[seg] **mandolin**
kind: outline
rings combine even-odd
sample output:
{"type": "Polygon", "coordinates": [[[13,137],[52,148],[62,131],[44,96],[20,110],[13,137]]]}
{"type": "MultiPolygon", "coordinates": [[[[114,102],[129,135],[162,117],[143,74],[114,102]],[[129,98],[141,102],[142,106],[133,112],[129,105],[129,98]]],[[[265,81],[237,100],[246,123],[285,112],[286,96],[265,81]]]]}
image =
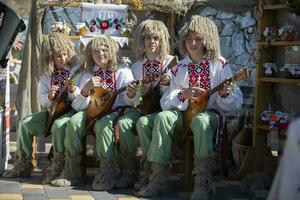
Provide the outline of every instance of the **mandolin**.
{"type": "Polygon", "coordinates": [[[208,92],[201,92],[198,96],[198,100],[193,100],[189,99],[188,102],[188,107],[186,111],[184,111],[184,130],[189,130],[191,122],[193,118],[197,113],[202,112],[205,108],[209,99],[210,96],[221,89],[224,85],[227,82],[238,81],[246,79],[250,74],[250,70],[246,67],[244,67],[244,68],[235,73],[232,77],[228,78],[227,78],[217,86],[212,89],[207,91],[208,92]]]}
{"type": "MultiPolygon", "coordinates": [[[[90,95],[90,101],[87,110],[87,118],[88,118],[87,122],[87,126],[86,128],[87,132],[91,133],[93,129],[95,122],[104,114],[110,111],[115,100],[117,96],[121,93],[125,91],[127,86],[125,86],[121,88],[113,92],[113,91],[105,89],[102,87],[98,87],[91,90],[90,95]]],[[[149,83],[153,81],[152,79],[145,79],[141,80],[136,80],[131,83],[137,83],[137,84],[141,82],[143,84],[149,83]]]]}
{"type": "Polygon", "coordinates": [[[114,92],[110,90],[105,89],[102,87],[98,87],[91,90],[90,95],[90,101],[87,110],[87,117],[88,117],[86,130],[89,132],[92,132],[94,125],[96,121],[103,113],[108,112],[111,108],[118,94],[123,93],[126,89],[126,87],[123,87],[118,90],[114,92]]]}
{"type": "MultiPolygon", "coordinates": [[[[66,84],[52,102],[48,110],[47,124],[45,130],[45,137],[49,136],[51,133],[51,128],[55,120],[60,117],[64,114],[71,109],[71,102],[68,97],[67,92],[67,86],[66,84]]],[[[70,80],[74,80],[74,79],[82,70],[82,66],[75,71],[74,72],[70,78],[70,80]]]]}

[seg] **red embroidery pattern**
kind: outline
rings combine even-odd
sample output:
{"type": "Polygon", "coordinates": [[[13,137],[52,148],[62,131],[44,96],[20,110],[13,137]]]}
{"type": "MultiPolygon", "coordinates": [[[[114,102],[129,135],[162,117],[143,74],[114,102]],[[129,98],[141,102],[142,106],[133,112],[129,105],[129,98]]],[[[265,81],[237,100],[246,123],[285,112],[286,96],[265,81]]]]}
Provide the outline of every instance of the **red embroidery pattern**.
{"type": "Polygon", "coordinates": [[[96,71],[94,71],[94,76],[97,76],[101,78],[102,82],[102,87],[109,90],[115,91],[116,89],[115,72],[115,70],[100,69],[96,71]]]}
{"type": "Polygon", "coordinates": [[[58,86],[60,88],[57,90],[61,91],[64,86],[64,81],[68,79],[69,77],[70,70],[62,69],[64,70],[59,70],[52,73],[51,76],[51,86],[54,85],[58,86]]]}
{"type": "Polygon", "coordinates": [[[162,64],[161,62],[156,60],[152,61],[147,60],[143,65],[143,78],[149,78],[155,80],[159,76],[162,71],[162,64]]]}
{"type": "Polygon", "coordinates": [[[199,87],[207,91],[210,89],[210,78],[209,63],[207,59],[203,59],[199,64],[195,64],[191,63],[188,65],[189,83],[189,86],[194,86],[199,87]]]}

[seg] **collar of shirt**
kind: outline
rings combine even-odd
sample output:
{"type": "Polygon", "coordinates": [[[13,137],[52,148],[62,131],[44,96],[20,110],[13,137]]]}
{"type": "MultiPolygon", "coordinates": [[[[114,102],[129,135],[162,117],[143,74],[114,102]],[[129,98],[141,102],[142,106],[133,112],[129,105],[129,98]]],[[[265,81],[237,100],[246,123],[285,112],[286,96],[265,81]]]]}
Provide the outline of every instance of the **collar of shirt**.
{"type": "Polygon", "coordinates": [[[155,58],[155,59],[151,61],[146,59],[144,59],[143,66],[148,67],[152,66],[155,67],[160,67],[161,65],[161,61],[157,58],[155,58]]]}
{"type": "Polygon", "coordinates": [[[193,61],[189,56],[188,54],[185,58],[185,62],[187,66],[191,65],[192,64],[199,66],[201,66],[203,62],[207,63],[210,58],[205,54],[204,54],[201,59],[198,63],[194,63],[193,61]]]}
{"type": "Polygon", "coordinates": [[[115,71],[113,69],[108,66],[104,68],[100,68],[99,66],[95,65],[93,67],[93,72],[99,71],[100,70],[104,70],[105,72],[105,70],[109,71],[110,70],[115,71]]]}

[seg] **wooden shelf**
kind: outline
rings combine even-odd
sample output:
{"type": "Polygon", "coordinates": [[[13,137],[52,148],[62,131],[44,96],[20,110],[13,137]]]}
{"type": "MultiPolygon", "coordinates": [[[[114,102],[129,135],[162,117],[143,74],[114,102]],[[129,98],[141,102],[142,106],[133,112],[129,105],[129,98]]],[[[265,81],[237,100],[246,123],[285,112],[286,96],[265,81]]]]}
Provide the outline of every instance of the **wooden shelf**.
{"type": "Polygon", "coordinates": [[[289,6],[285,4],[271,4],[269,5],[264,5],[263,8],[265,10],[276,10],[285,9],[289,9],[289,6]]]}
{"type": "Polygon", "coordinates": [[[296,84],[299,84],[300,86],[300,79],[294,79],[280,78],[264,77],[259,77],[258,80],[259,82],[263,82],[278,83],[296,84]]]}
{"type": "Polygon", "coordinates": [[[267,130],[265,131],[270,130],[268,126],[269,125],[259,124],[257,125],[257,129],[263,130],[267,130]]]}
{"type": "MultiPolygon", "coordinates": [[[[263,68],[259,66],[257,68],[256,88],[255,93],[254,122],[253,137],[252,143],[254,148],[249,150],[240,169],[239,174],[248,174],[249,172],[264,171],[275,173],[277,164],[274,159],[268,146],[268,136],[266,133],[270,132],[269,126],[260,119],[261,113],[270,104],[274,104],[275,108],[280,106],[277,101],[272,101],[277,95],[278,97],[277,91],[272,87],[277,84],[295,84],[289,86],[300,86],[300,79],[290,79],[274,77],[263,77],[263,68]]],[[[285,16],[288,12],[292,10],[287,4],[274,4],[264,5],[266,1],[264,0],[259,0],[259,5],[263,5],[261,11],[261,17],[258,18],[258,31],[259,29],[261,38],[264,38],[262,32],[266,27],[275,26],[279,27],[285,23],[281,18],[286,20],[287,16],[285,16]]],[[[265,62],[280,62],[274,58],[277,54],[279,50],[286,51],[287,49],[281,47],[292,46],[300,46],[300,41],[277,41],[267,42],[261,39],[257,43],[259,54],[259,65],[265,62]]],[[[286,105],[290,108],[292,106],[286,105]]],[[[278,56],[284,56],[283,54],[278,56]]]]}
{"type": "Polygon", "coordinates": [[[258,44],[256,45],[263,46],[300,46],[300,41],[274,41],[268,42],[264,41],[260,41],[256,43],[258,44]]]}

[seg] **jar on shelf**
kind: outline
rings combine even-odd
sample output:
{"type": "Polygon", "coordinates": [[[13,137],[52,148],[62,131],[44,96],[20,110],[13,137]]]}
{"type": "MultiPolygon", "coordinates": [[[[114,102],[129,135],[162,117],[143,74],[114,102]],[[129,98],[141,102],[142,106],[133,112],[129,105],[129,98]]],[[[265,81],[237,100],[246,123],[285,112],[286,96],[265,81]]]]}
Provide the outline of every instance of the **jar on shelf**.
{"type": "Polygon", "coordinates": [[[271,77],[275,76],[275,73],[277,69],[277,67],[276,63],[264,63],[263,65],[265,69],[264,74],[264,76],[271,77]]]}

